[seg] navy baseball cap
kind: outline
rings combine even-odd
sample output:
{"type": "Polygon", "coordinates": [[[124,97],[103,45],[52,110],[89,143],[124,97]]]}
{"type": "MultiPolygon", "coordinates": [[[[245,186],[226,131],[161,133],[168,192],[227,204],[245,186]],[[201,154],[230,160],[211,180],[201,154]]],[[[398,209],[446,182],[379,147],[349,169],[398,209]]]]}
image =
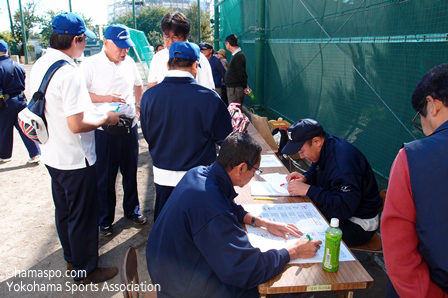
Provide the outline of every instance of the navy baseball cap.
{"type": "Polygon", "coordinates": [[[130,33],[128,29],[125,25],[118,24],[115,24],[108,26],[105,32],[104,38],[113,41],[117,47],[123,49],[128,48],[136,46],[135,45],[131,39],[130,37],[130,33]]]}
{"type": "Polygon", "coordinates": [[[55,17],[52,23],[52,32],[60,34],[66,34],[77,35],[84,34],[88,37],[92,39],[96,37],[95,33],[91,30],[87,29],[84,21],[79,15],[73,13],[69,13],[65,12],[60,14],[55,17]]]}
{"type": "Polygon", "coordinates": [[[201,50],[212,49],[214,48],[209,44],[205,43],[199,43],[199,47],[201,50]]]}
{"type": "Polygon", "coordinates": [[[169,58],[176,58],[195,61],[199,62],[200,56],[200,50],[198,46],[196,44],[188,42],[173,42],[169,50],[169,58]]]}
{"type": "Polygon", "coordinates": [[[311,139],[322,134],[324,131],[321,125],[315,120],[308,118],[297,121],[292,125],[288,128],[288,137],[289,139],[282,151],[283,154],[291,155],[297,153],[302,147],[306,141],[311,139]]]}
{"type": "Polygon", "coordinates": [[[0,52],[7,52],[8,50],[8,45],[4,40],[0,40],[0,52]]]}

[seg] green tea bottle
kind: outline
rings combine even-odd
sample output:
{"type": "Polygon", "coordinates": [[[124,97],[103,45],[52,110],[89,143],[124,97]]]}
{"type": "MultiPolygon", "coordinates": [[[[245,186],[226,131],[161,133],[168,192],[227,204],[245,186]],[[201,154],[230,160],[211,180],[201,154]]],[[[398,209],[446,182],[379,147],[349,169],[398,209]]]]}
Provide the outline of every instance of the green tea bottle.
{"type": "Polygon", "coordinates": [[[323,269],[329,272],[337,272],[339,265],[339,261],[340,247],[342,236],[342,230],[338,228],[339,226],[339,220],[336,218],[332,218],[330,223],[330,227],[326,231],[326,239],[324,253],[324,258],[322,264],[323,269]]]}

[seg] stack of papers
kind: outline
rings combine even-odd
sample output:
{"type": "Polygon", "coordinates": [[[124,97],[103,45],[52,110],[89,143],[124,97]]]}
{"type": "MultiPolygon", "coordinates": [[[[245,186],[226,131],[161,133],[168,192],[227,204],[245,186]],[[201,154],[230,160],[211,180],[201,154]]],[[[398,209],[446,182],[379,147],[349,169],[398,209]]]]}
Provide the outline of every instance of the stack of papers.
{"type": "MultiPolygon", "coordinates": [[[[289,224],[294,224],[303,234],[304,238],[307,233],[314,240],[321,240],[322,244],[316,254],[313,258],[292,260],[289,264],[322,263],[325,244],[325,236],[326,230],[329,226],[325,220],[312,203],[289,203],[287,204],[257,204],[243,205],[244,209],[253,215],[277,222],[281,222],[289,224]]],[[[286,248],[300,239],[291,236],[286,240],[280,237],[270,234],[267,230],[263,228],[246,225],[248,236],[252,246],[257,247],[264,252],[270,249],[279,249],[286,248]]],[[[339,261],[354,261],[355,259],[343,242],[341,244],[339,261]]]]}
{"type": "Polygon", "coordinates": [[[260,168],[273,167],[282,167],[283,165],[278,158],[274,155],[270,154],[271,155],[261,155],[261,157],[260,168]]]}
{"type": "Polygon", "coordinates": [[[271,174],[264,174],[259,176],[266,181],[250,181],[249,185],[251,189],[251,196],[290,196],[286,185],[282,186],[281,185],[286,183],[286,174],[273,173],[271,174]]]}

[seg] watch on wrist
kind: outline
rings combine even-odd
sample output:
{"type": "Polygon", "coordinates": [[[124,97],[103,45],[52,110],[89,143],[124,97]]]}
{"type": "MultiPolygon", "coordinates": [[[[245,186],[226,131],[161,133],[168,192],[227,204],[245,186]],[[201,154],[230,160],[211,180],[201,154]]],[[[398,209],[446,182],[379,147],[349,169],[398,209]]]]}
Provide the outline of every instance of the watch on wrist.
{"type": "Polygon", "coordinates": [[[140,103],[135,103],[135,106],[140,108],[140,103]]]}
{"type": "Polygon", "coordinates": [[[251,221],[251,225],[254,227],[256,227],[255,223],[256,219],[256,217],[252,217],[251,221]]]}

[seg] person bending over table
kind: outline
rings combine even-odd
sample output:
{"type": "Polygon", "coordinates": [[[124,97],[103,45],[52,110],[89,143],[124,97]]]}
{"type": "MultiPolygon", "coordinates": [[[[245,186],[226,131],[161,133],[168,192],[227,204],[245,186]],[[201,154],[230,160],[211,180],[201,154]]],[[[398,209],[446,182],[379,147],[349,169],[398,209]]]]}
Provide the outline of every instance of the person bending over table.
{"type": "Polygon", "coordinates": [[[274,249],[263,252],[251,245],[241,224],[250,224],[267,229],[272,234],[285,238],[289,236],[300,237],[301,233],[297,227],[291,224],[279,223],[256,217],[247,212],[233,201],[237,195],[233,186],[243,187],[249,182],[260,165],[261,155],[261,147],[246,133],[234,133],[227,137],[222,144],[216,163],[209,167],[201,166],[189,170],[175,188],[155,223],[148,239],[146,253],[148,270],[153,284],[160,284],[161,290],[157,297],[259,297],[257,286],[269,280],[283,271],[289,261],[298,258],[312,258],[322,242],[318,240],[311,241],[302,238],[289,247],[279,250],[274,249]]]}
{"type": "Polygon", "coordinates": [[[305,158],[312,163],[310,168],[304,175],[294,172],[286,177],[289,194],[297,196],[308,196],[328,220],[334,217],[340,219],[340,227],[343,232],[343,241],[350,246],[366,244],[374,235],[379,225],[378,211],[382,204],[382,200],[379,195],[377,183],[370,165],[364,155],[354,146],[343,139],[326,133],[317,121],[307,118],[296,122],[288,128],[288,141],[281,153],[290,155],[298,152],[301,158],[305,158]]]}

